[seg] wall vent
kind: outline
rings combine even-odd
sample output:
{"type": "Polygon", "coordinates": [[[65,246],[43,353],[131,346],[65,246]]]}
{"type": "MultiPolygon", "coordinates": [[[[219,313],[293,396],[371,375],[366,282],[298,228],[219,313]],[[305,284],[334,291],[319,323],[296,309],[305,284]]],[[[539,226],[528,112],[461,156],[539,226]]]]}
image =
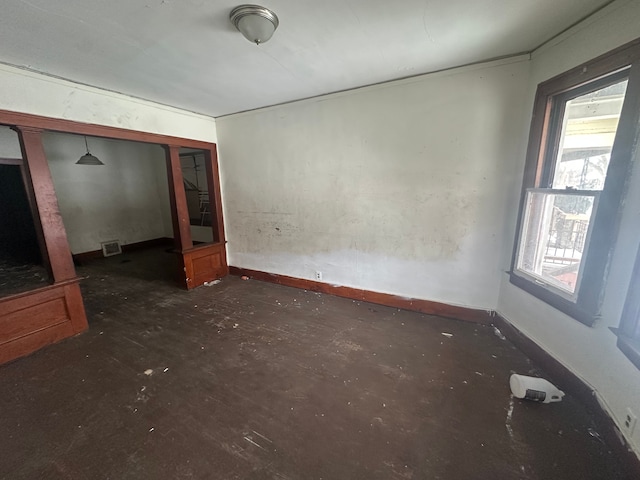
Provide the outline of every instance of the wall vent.
{"type": "Polygon", "coordinates": [[[122,252],[121,246],[119,240],[112,240],[114,241],[102,242],[101,244],[104,257],[106,257],[121,254],[122,252]]]}

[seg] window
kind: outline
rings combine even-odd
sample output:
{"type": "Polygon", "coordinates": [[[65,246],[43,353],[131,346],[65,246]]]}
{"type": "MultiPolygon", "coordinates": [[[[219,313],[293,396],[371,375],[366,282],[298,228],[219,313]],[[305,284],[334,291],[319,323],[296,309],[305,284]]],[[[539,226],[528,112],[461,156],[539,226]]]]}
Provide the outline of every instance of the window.
{"type": "Polygon", "coordinates": [[[635,41],[595,60],[539,85],[534,108],[513,259],[510,274],[511,282],[585,324],[592,325],[598,315],[611,252],[616,236],[620,210],[629,174],[639,117],[640,67],[640,41],[635,41]]]}

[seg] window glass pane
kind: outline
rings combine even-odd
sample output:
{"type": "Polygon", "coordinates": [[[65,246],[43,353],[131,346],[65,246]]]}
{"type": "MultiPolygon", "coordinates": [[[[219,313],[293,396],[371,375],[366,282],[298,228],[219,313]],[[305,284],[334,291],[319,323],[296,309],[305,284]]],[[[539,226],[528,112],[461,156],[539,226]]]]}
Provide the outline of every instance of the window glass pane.
{"type": "Polygon", "coordinates": [[[558,154],[552,188],[561,189],[570,187],[582,190],[602,190],[604,183],[628,81],[624,81],[615,84],[570,100],[566,103],[558,154]]]}
{"type": "Polygon", "coordinates": [[[206,165],[207,159],[204,151],[198,150],[181,148],[180,153],[180,158],[188,209],[189,213],[191,234],[194,244],[203,243],[210,243],[216,241],[213,230],[214,214],[209,196],[209,182],[206,165]]]}
{"type": "Polygon", "coordinates": [[[579,282],[583,255],[587,250],[589,227],[595,204],[595,195],[575,195],[528,191],[526,200],[524,226],[520,241],[517,268],[522,271],[566,292],[574,293],[579,282]]]}

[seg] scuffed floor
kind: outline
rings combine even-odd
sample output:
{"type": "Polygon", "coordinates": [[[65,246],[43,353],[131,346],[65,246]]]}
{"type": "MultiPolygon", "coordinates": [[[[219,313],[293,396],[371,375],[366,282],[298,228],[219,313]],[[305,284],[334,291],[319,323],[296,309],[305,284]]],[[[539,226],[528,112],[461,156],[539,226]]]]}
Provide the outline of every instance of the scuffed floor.
{"type": "Polygon", "coordinates": [[[41,265],[17,261],[10,257],[0,252],[0,298],[7,296],[24,292],[34,289],[43,287],[49,284],[49,277],[45,268],[41,265]]]}
{"type": "Polygon", "coordinates": [[[168,257],[160,250],[102,260],[80,268],[78,274],[90,276],[83,283],[91,331],[0,368],[0,478],[15,479],[468,479],[624,479],[618,460],[602,442],[587,412],[569,395],[560,403],[545,406],[511,399],[508,384],[510,372],[544,374],[489,327],[418,314],[230,276],[220,284],[186,292],[175,287],[161,267],[168,257]]]}

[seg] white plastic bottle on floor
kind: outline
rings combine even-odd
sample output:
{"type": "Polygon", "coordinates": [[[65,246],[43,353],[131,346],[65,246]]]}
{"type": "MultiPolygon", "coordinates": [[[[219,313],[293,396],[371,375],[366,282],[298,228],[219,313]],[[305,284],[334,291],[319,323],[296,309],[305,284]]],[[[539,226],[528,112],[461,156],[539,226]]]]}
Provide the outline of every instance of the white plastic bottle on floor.
{"type": "Polygon", "coordinates": [[[512,374],[510,378],[510,387],[514,397],[544,403],[559,402],[565,394],[551,383],[544,379],[516,374],[512,374]]]}

